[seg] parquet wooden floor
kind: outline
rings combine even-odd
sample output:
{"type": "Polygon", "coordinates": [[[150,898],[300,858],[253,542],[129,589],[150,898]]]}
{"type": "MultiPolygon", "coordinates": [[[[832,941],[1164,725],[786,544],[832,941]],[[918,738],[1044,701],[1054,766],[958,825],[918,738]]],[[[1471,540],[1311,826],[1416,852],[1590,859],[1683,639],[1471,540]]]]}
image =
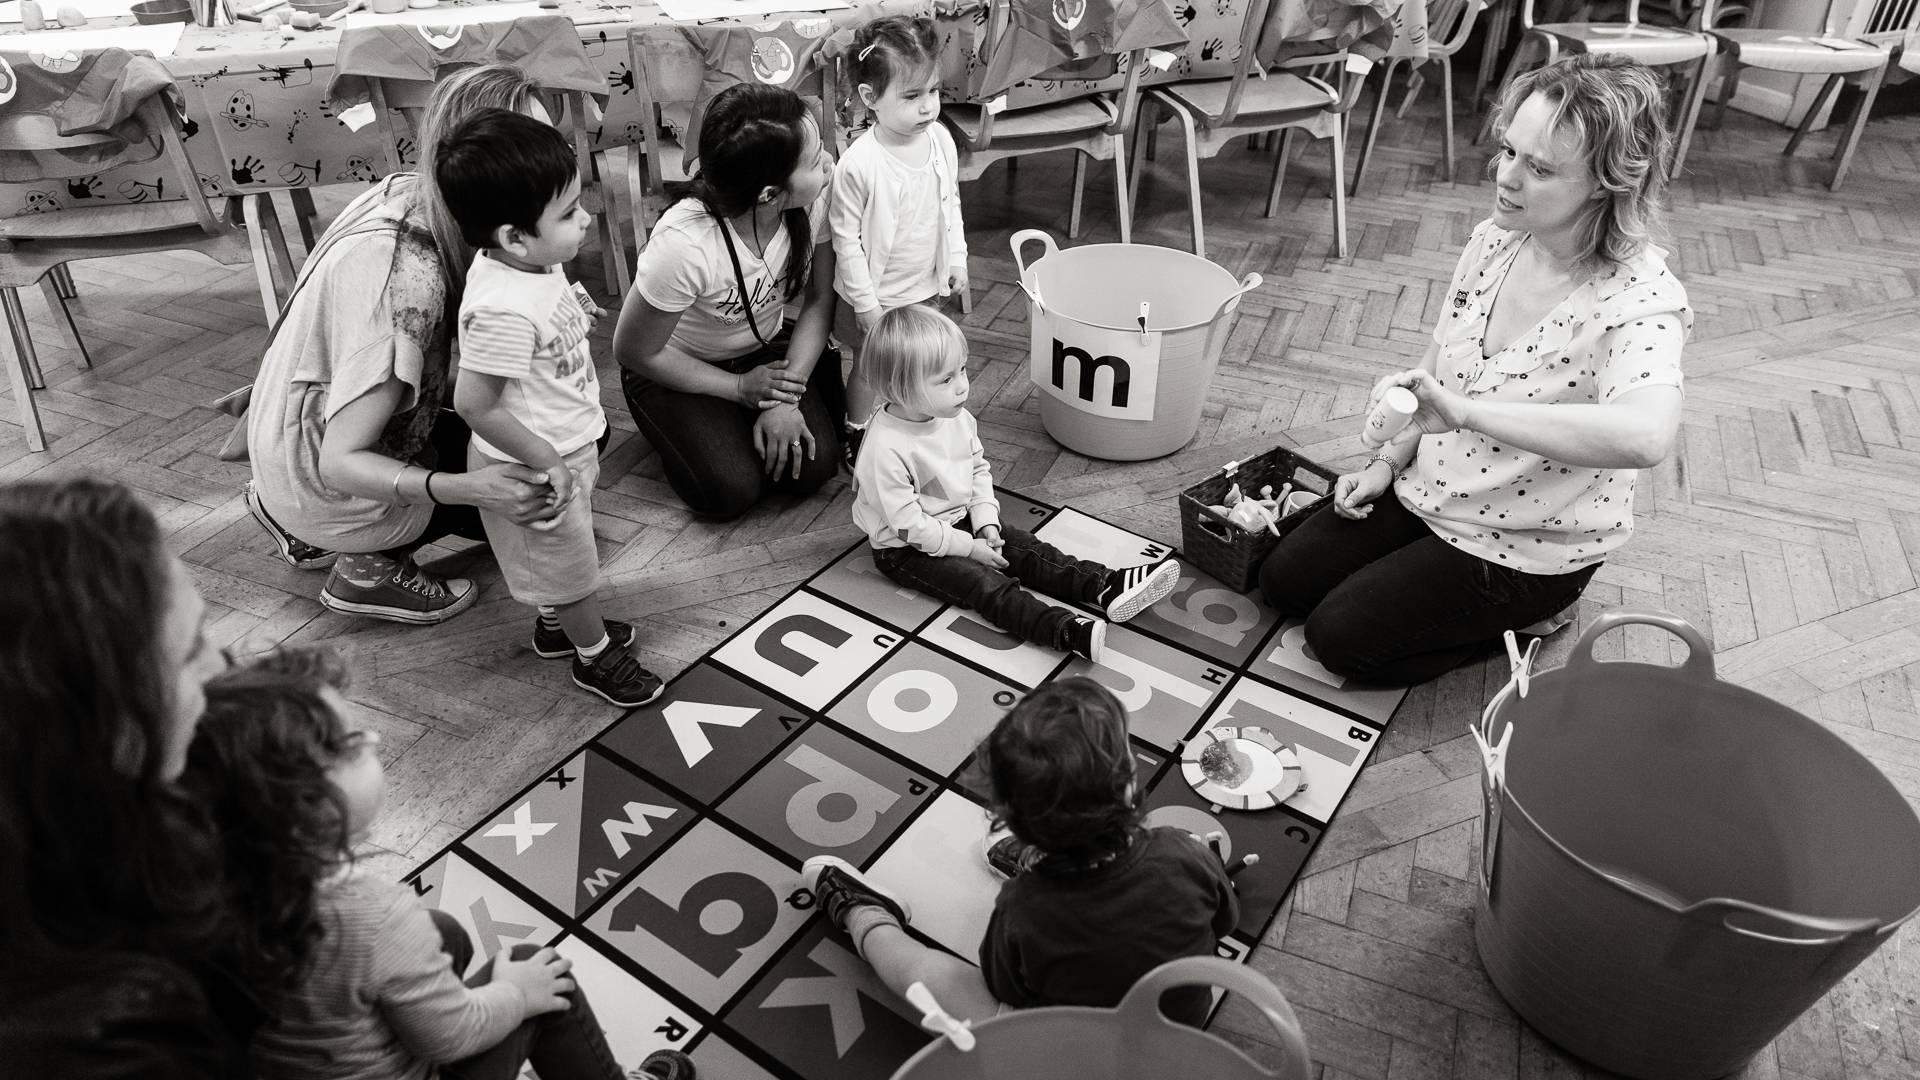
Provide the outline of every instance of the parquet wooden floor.
{"type": "MultiPolygon", "coordinates": [[[[1595,578],[1580,615],[1630,603],[1676,611],[1710,634],[1721,673],[1814,715],[1873,759],[1913,801],[1920,793],[1920,247],[1920,117],[1873,122],[1841,193],[1824,189],[1825,160],[1781,158],[1786,131],[1737,114],[1723,131],[1701,131],[1673,200],[1671,260],[1699,314],[1688,354],[1684,446],[1639,486],[1636,537],[1595,578]]],[[[507,598],[485,555],[435,549],[442,569],[471,570],[487,584],[484,602],[446,627],[414,629],[337,617],[314,602],[321,579],[280,565],[238,497],[245,470],[212,456],[230,426],[205,403],[248,379],[265,333],[250,276],[183,255],[78,264],[76,314],[97,366],[79,371],[36,298],[27,301],[50,386],[39,395],[52,451],[27,454],[11,401],[0,402],[0,479],[90,471],[113,475],[145,491],[219,616],[213,634],[229,643],[332,642],[355,658],[357,699],[377,713],[393,790],[370,855],[401,873],[614,717],[525,647],[530,614],[507,598]]],[[[1237,274],[1258,269],[1267,282],[1244,303],[1195,443],[1166,460],[1119,466],[1063,453],[1042,431],[1026,373],[1026,315],[1005,245],[1012,229],[1039,225],[1064,237],[1067,161],[1030,162],[966,190],[976,301],[966,326],[975,351],[974,405],[1001,483],[1178,544],[1175,494],[1213,467],[1284,441],[1327,463],[1356,462],[1358,414],[1371,381],[1419,355],[1459,249],[1492,197],[1472,164],[1451,184],[1438,175],[1437,107],[1429,93],[1404,123],[1388,121],[1367,187],[1351,205],[1352,259],[1330,260],[1324,147],[1306,151],[1276,220],[1259,217],[1269,159],[1237,147],[1203,166],[1212,256],[1237,274]]],[[[1480,972],[1469,933],[1479,797],[1467,728],[1505,678],[1504,664],[1461,670],[1413,691],[1253,963],[1278,981],[1301,1013],[1323,1080],[1580,1076],[1582,1071],[1519,1022],[1480,972]]],[[[621,405],[608,396],[615,435],[596,497],[610,615],[638,622],[645,663],[667,674],[691,661],[854,539],[843,482],[810,501],[774,505],[728,527],[694,522],[674,500],[621,405]]],[[[1847,1080],[1920,1076],[1920,931],[1910,925],[1761,1055],[1746,1076],[1847,1080]]],[[[1143,183],[1136,239],[1183,247],[1186,234],[1177,134],[1143,183]]],[[[1644,627],[1602,641],[1607,655],[1663,659],[1684,647],[1644,627]]],[[[1103,168],[1088,190],[1089,240],[1115,237],[1103,168]]],[[[1231,1005],[1217,1027],[1263,1056],[1261,1021],[1231,1005]]],[[[1557,664],[1575,635],[1550,640],[1541,663],[1557,664]]],[[[320,201],[329,215],[352,193],[328,191],[320,201]]],[[[595,283],[598,263],[582,260],[575,277],[595,283]]],[[[603,367],[610,320],[595,339],[603,367]]]]}

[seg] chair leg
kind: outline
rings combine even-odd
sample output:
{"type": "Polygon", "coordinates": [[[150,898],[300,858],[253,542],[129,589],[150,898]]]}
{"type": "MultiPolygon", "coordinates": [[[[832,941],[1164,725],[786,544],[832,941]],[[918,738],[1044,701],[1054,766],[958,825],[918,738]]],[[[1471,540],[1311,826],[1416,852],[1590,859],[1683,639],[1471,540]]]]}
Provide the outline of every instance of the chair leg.
{"type": "Polygon", "coordinates": [[[1499,54],[1505,46],[1511,24],[1516,17],[1515,11],[1521,0],[1506,0],[1506,2],[1496,2],[1486,15],[1481,57],[1474,87],[1472,115],[1477,113],[1485,101],[1487,89],[1493,77],[1495,65],[1499,54]]]}
{"type": "MultiPolygon", "coordinates": [[[[1264,217],[1273,218],[1278,214],[1281,192],[1284,182],[1287,165],[1293,151],[1294,128],[1287,128],[1282,137],[1279,151],[1275,154],[1269,184],[1269,191],[1264,211],[1264,217]]],[[[1334,177],[1332,181],[1334,187],[1343,187],[1344,175],[1334,177]]]]}
{"type": "MultiPolygon", "coordinates": [[[[264,220],[259,223],[265,233],[277,280],[286,295],[290,296],[297,276],[286,240],[282,223],[278,219],[277,208],[270,193],[260,196],[264,220]]],[[[274,315],[278,314],[278,299],[276,295],[274,315]]]]}
{"type": "Polygon", "coordinates": [[[1802,118],[1783,152],[1787,157],[1795,154],[1801,142],[1809,132],[1816,118],[1836,93],[1843,80],[1844,76],[1836,74],[1830,76],[1802,118]]]}
{"type": "Polygon", "coordinates": [[[274,281],[273,264],[266,236],[268,212],[261,205],[267,198],[258,192],[240,196],[245,206],[246,229],[257,283],[269,328],[273,325],[278,315],[278,299],[274,281]]]}
{"type": "Polygon", "coordinates": [[[1857,103],[1854,115],[1835,150],[1836,164],[1829,186],[1830,191],[1837,191],[1849,168],[1852,156],[1865,126],[1870,118],[1871,110],[1884,79],[1885,67],[1865,74],[1865,93],[1857,103]]]}
{"type": "Polygon", "coordinates": [[[1438,60],[1442,75],[1441,102],[1443,117],[1443,152],[1444,178],[1447,183],[1454,182],[1456,153],[1455,140],[1453,76],[1450,57],[1442,56],[1438,60]]]}
{"type": "MultiPolygon", "coordinates": [[[[1348,255],[1346,220],[1346,197],[1343,187],[1336,180],[1330,185],[1333,201],[1333,220],[1335,239],[1335,257],[1344,260],[1348,255]]],[[[1344,174],[1344,141],[1337,126],[1329,138],[1330,144],[1332,176],[1336,178],[1344,174]]]]}
{"type": "Polygon", "coordinates": [[[315,242],[314,226],[317,220],[317,209],[310,189],[305,187],[290,188],[290,195],[295,214],[297,227],[301,236],[304,249],[308,252],[312,252],[315,242]]]}
{"type": "MultiPolygon", "coordinates": [[[[42,452],[47,449],[46,438],[32,394],[25,358],[18,348],[15,334],[9,332],[0,346],[8,352],[5,361],[10,386],[30,452],[42,452]]],[[[4,294],[16,302],[4,305],[9,325],[14,321],[13,309],[17,304],[16,289],[5,289],[4,294]]]]}
{"type": "Polygon", "coordinates": [[[1740,84],[1743,68],[1736,55],[1729,54],[1723,57],[1728,69],[1722,77],[1720,93],[1717,100],[1713,119],[1710,126],[1712,130],[1720,130],[1723,125],[1730,103],[1740,84]]]}
{"type": "Polygon", "coordinates": [[[1112,136],[1116,207],[1119,223],[1119,229],[1122,243],[1131,243],[1132,210],[1129,195],[1130,178],[1127,173],[1128,155],[1125,136],[1118,133],[1112,136]]]}
{"type": "Polygon", "coordinates": [[[635,244],[636,259],[645,246],[647,230],[651,223],[647,220],[650,206],[643,170],[644,153],[639,145],[629,146],[626,162],[626,174],[627,194],[633,213],[631,221],[635,244]]]}
{"type": "Polygon", "coordinates": [[[1669,170],[1669,180],[1677,179],[1682,171],[1705,95],[1708,69],[1713,60],[1713,53],[1709,52],[1698,61],[1693,70],[1678,128],[1673,157],[1669,170]]]}
{"type": "Polygon", "coordinates": [[[1079,236],[1081,224],[1088,156],[1078,150],[1074,150],[1074,164],[1073,187],[1068,232],[1069,239],[1075,239],[1079,236]]]}
{"type": "Polygon", "coordinates": [[[4,309],[14,347],[20,357],[23,368],[27,375],[31,388],[44,390],[45,384],[44,376],[31,340],[29,328],[17,288],[10,287],[0,291],[0,307],[4,309]]]}
{"type": "Polygon", "coordinates": [[[55,276],[50,273],[42,278],[40,284],[45,301],[59,329],[64,333],[71,348],[76,352],[81,366],[90,369],[93,365],[66,303],[66,298],[61,295],[55,276]]]}
{"type": "Polygon", "coordinates": [[[1185,108],[1174,106],[1172,110],[1182,127],[1185,138],[1185,145],[1192,242],[1195,254],[1205,257],[1205,250],[1202,201],[1199,174],[1199,160],[1198,135],[1194,119],[1185,108]]]}
{"type": "MultiPolygon", "coordinates": [[[[1368,168],[1376,138],[1383,121],[1385,109],[1388,100],[1393,70],[1400,60],[1390,57],[1382,69],[1382,77],[1369,119],[1366,133],[1350,187],[1352,193],[1357,194],[1368,168]]],[[[1270,193],[1268,217],[1273,215],[1272,207],[1277,198],[1277,193],[1270,193]]]]}
{"type": "Polygon", "coordinates": [[[1144,170],[1143,152],[1152,130],[1158,125],[1158,104],[1154,99],[1142,97],[1138,105],[1133,141],[1132,156],[1128,172],[1128,205],[1135,208],[1139,206],[1138,189],[1141,175],[1144,170]]]}
{"type": "Polygon", "coordinates": [[[77,298],[77,288],[72,278],[69,265],[63,263],[55,267],[51,275],[55,281],[61,296],[66,299],[72,299],[77,298]]]}

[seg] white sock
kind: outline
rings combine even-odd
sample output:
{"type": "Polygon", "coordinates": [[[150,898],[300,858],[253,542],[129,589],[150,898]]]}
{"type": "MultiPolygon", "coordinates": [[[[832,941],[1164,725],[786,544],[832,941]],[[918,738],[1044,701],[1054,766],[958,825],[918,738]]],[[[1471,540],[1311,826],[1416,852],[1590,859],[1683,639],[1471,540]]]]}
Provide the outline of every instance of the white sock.
{"type": "Polygon", "coordinates": [[[585,647],[577,646],[575,651],[581,659],[590,663],[605,651],[611,642],[610,636],[604,633],[595,645],[585,647]]]}

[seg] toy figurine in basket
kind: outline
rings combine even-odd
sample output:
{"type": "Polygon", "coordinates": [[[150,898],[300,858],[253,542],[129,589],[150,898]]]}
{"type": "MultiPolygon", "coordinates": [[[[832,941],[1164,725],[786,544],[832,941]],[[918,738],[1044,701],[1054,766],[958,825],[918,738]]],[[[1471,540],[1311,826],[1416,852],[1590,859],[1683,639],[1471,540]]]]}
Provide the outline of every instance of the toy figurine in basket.
{"type": "Polygon", "coordinates": [[[1263,485],[1258,499],[1245,496],[1237,483],[1228,489],[1224,503],[1208,506],[1211,510],[1248,533],[1267,531],[1276,536],[1280,535],[1277,522],[1284,512],[1283,508],[1292,490],[1292,484],[1285,485],[1277,496],[1271,485],[1263,485]]]}

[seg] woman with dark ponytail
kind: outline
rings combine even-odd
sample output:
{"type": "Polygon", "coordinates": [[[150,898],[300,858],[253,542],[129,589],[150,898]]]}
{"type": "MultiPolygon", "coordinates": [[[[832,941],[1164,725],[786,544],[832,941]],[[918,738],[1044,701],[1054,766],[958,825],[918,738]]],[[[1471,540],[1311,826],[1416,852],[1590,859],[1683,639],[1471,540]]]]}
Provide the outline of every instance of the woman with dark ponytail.
{"type": "Polygon", "coordinates": [[[614,340],[628,406],[639,429],[660,454],[669,484],[696,514],[720,521],[741,516],[773,490],[805,496],[837,473],[845,397],[838,354],[826,344],[834,313],[834,260],[824,197],[833,165],[815,121],[797,95],[779,87],[742,83],[715,95],[704,115],[698,142],[699,172],[657,223],[635,269],[633,292],[621,313],[614,340]],[[797,305],[797,317],[787,324],[785,314],[797,305]]]}

